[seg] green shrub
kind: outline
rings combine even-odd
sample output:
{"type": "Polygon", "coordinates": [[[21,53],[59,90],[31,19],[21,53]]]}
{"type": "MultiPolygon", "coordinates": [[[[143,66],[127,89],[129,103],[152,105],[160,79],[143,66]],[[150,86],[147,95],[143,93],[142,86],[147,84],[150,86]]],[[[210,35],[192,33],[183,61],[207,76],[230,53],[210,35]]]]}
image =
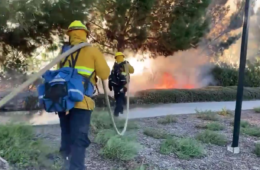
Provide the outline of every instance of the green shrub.
{"type": "Polygon", "coordinates": [[[207,130],[205,131],[204,131],[200,133],[196,136],[196,140],[197,139],[204,143],[217,145],[220,146],[224,146],[227,142],[227,140],[225,136],[224,135],[211,131],[207,130]]]}
{"type": "MultiPolygon", "coordinates": [[[[238,67],[236,66],[232,66],[227,64],[221,63],[222,64],[215,65],[215,66],[212,70],[211,74],[213,77],[215,81],[216,85],[221,86],[236,86],[238,81],[238,67]]],[[[260,62],[256,60],[256,61],[252,63],[249,61],[247,61],[247,66],[245,69],[245,78],[244,83],[246,87],[259,87],[260,85],[260,76],[259,78],[260,70],[260,62]]]]}
{"type": "MultiPolygon", "coordinates": [[[[250,124],[248,121],[243,121],[243,119],[240,123],[241,131],[242,133],[250,136],[260,137],[260,127],[255,126],[250,124]]],[[[232,122],[231,125],[234,125],[234,122],[232,122]]]]}
{"type": "MultiPolygon", "coordinates": [[[[150,167],[143,164],[140,165],[137,165],[132,168],[133,167],[129,167],[123,168],[124,167],[116,168],[111,169],[113,170],[148,170],[149,168],[150,167]]],[[[154,170],[156,170],[155,168],[154,170]]]]}
{"type": "Polygon", "coordinates": [[[259,158],[260,156],[260,143],[257,143],[255,146],[254,152],[259,158]]]}
{"type": "Polygon", "coordinates": [[[110,138],[117,135],[116,131],[112,129],[102,129],[104,130],[100,130],[97,134],[95,138],[95,142],[102,145],[105,145],[110,138]]]}
{"type": "Polygon", "coordinates": [[[135,168],[134,170],[146,170],[146,166],[144,165],[140,165],[140,166],[135,168]]]}
{"type": "MultiPolygon", "coordinates": [[[[93,112],[92,116],[91,123],[94,128],[98,130],[106,129],[110,129],[113,128],[112,120],[111,119],[108,113],[103,111],[104,112],[93,112]]],[[[117,128],[119,128],[119,130],[123,129],[125,121],[126,120],[120,119],[115,118],[115,123],[116,121],[117,128]]],[[[136,123],[134,121],[130,120],[128,122],[128,127],[127,125],[128,130],[135,129],[139,128],[138,127],[136,123]]]]}
{"type": "Polygon", "coordinates": [[[212,123],[203,124],[199,124],[194,127],[201,129],[205,129],[213,131],[219,131],[224,129],[225,128],[224,125],[221,124],[216,122],[210,122],[212,123]]]}
{"type": "MultiPolygon", "coordinates": [[[[242,120],[241,119],[240,126],[242,128],[251,127],[252,126],[249,122],[242,120]]],[[[230,123],[231,126],[234,126],[234,121],[233,119],[230,123]]]]}
{"type": "Polygon", "coordinates": [[[111,129],[109,128],[113,127],[111,120],[111,119],[108,114],[109,113],[101,112],[93,112],[92,115],[91,122],[96,129],[111,129]]]}
{"type": "Polygon", "coordinates": [[[249,127],[241,128],[241,132],[247,135],[251,136],[260,137],[260,128],[255,126],[253,126],[249,127]]]}
{"type": "Polygon", "coordinates": [[[238,79],[238,69],[235,67],[231,66],[227,64],[222,63],[220,64],[215,66],[212,70],[212,75],[216,83],[216,85],[221,86],[233,86],[237,85],[238,79]]]}
{"type": "Polygon", "coordinates": [[[0,125],[0,156],[7,160],[13,166],[18,169],[56,169],[60,158],[58,156],[57,152],[53,152],[52,148],[47,147],[40,139],[36,139],[32,126],[21,124],[8,124],[4,125],[0,125]],[[51,155],[56,159],[53,160],[47,159],[51,155]]]}
{"type": "Polygon", "coordinates": [[[219,119],[217,114],[216,113],[209,110],[201,111],[196,110],[197,115],[198,113],[197,117],[200,119],[204,120],[217,121],[219,119]]]}
{"type": "Polygon", "coordinates": [[[224,128],[224,125],[221,124],[216,122],[211,122],[213,123],[209,123],[206,125],[206,129],[214,131],[219,131],[224,130],[225,126],[224,128]]]}
{"type": "Polygon", "coordinates": [[[138,153],[138,152],[141,148],[141,145],[134,141],[130,141],[129,138],[125,138],[117,135],[112,137],[107,141],[107,142],[105,146],[102,148],[101,153],[103,156],[109,159],[116,160],[121,160],[125,161],[130,160],[136,157],[138,153]]]}
{"type": "Polygon", "coordinates": [[[152,128],[148,128],[146,129],[142,132],[146,135],[156,139],[165,139],[171,136],[171,135],[161,130],[156,129],[152,128]]]}
{"type": "Polygon", "coordinates": [[[204,149],[202,145],[197,141],[195,139],[187,138],[168,138],[161,143],[160,149],[160,153],[164,154],[168,154],[172,153],[176,154],[179,158],[183,159],[196,158],[200,157],[204,155],[204,149]]]}
{"type": "Polygon", "coordinates": [[[257,113],[260,113],[260,107],[256,107],[255,109],[254,107],[254,111],[257,113]]]}
{"type": "MultiPolygon", "coordinates": [[[[252,126],[249,122],[245,121],[242,120],[240,123],[240,127],[245,128],[251,127],[252,126]]],[[[234,124],[234,123],[233,122],[233,124],[234,124]]]]}
{"type": "MultiPolygon", "coordinates": [[[[97,133],[97,134],[95,138],[95,142],[103,146],[106,144],[109,139],[115,136],[117,136],[117,134],[115,130],[113,129],[103,129],[101,130],[97,133]]],[[[133,141],[135,141],[137,138],[136,134],[132,132],[127,131],[122,138],[124,138],[124,140],[133,141]]]]}
{"type": "Polygon", "coordinates": [[[164,117],[159,119],[158,122],[160,124],[165,124],[176,123],[177,122],[177,118],[175,116],[171,115],[168,115],[164,117]]]}

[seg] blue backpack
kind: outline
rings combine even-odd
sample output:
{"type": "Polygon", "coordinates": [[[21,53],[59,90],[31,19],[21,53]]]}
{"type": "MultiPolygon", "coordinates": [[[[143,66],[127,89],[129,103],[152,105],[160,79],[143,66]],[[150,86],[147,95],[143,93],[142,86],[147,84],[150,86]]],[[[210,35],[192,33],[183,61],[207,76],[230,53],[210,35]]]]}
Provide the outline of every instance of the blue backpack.
{"type": "MultiPolygon", "coordinates": [[[[52,71],[50,70],[43,74],[44,83],[38,86],[37,91],[38,89],[39,101],[40,105],[44,107],[47,112],[63,112],[68,111],[74,107],[76,102],[79,102],[83,100],[85,95],[91,98],[94,92],[94,87],[90,80],[94,72],[87,78],[77,73],[79,72],[75,68],[76,62],[78,58],[79,52],[80,54],[80,49],[74,53],[76,53],[75,59],[72,54],[67,56],[63,62],[60,62],[60,69],[52,71]],[[69,63],[69,67],[63,67],[66,62],[70,58],[69,63]]],[[[63,45],[61,54],[73,47],[68,45],[63,45]]]]}

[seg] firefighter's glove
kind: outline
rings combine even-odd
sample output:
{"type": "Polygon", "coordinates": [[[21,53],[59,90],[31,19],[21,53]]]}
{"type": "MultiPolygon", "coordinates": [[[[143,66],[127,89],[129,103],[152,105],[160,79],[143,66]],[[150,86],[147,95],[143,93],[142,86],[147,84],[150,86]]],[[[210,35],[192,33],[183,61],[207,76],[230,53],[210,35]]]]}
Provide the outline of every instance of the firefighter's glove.
{"type": "Polygon", "coordinates": [[[112,91],[113,90],[112,86],[109,86],[109,90],[112,91]]]}
{"type": "Polygon", "coordinates": [[[112,91],[113,89],[111,83],[109,83],[108,87],[109,85],[109,90],[112,91]]]}

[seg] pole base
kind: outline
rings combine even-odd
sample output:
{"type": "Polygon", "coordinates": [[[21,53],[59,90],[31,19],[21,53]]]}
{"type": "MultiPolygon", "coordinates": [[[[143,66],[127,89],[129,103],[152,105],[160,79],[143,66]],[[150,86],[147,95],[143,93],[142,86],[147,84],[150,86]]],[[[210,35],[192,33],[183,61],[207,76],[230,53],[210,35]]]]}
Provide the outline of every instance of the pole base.
{"type": "Polygon", "coordinates": [[[227,145],[227,150],[235,154],[241,153],[240,152],[240,151],[239,147],[232,147],[230,144],[228,147],[227,145]]]}

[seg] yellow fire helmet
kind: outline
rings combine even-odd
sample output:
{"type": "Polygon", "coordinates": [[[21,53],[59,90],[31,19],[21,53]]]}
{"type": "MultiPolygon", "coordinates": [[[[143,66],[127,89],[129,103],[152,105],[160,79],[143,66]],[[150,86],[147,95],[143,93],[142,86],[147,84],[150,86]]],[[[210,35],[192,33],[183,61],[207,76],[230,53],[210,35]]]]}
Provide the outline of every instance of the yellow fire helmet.
{"type": "Polygon", "coordinates": [[[73,21],[71,24],[70,24],[68,28],[67,33],[73,30],[83,30],[87,32],[85,33],[89,33],[89,31],[85,25],[80,21],[78,20],[73,21]]]}
{"type": "Polygon", "coordinates": [[[121,52],[116,52],[115,55],[115,57],[119,56],[123,56],[125,55],[121,52]]]}

